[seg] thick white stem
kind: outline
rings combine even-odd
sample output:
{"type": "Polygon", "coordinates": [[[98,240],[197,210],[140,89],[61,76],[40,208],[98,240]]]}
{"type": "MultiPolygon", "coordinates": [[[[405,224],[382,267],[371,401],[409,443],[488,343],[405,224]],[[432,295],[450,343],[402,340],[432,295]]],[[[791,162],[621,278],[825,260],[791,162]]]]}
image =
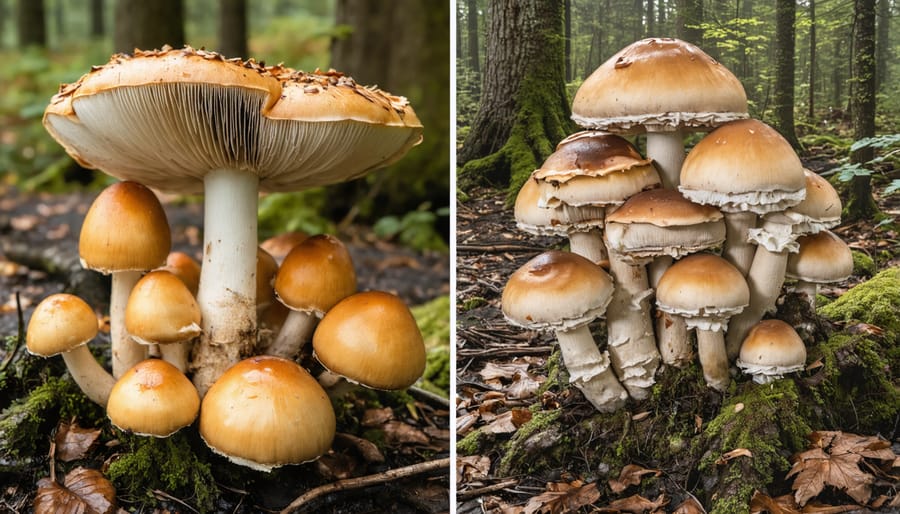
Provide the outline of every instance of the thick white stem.
{"type": "Polygon", "coordinates": [[[112,376],[118,378],[133,366],[147,358],[149,348],[134,341],[127,332],[125,326],[125,313],[128,300],[132,289],[142,275],[140,271],[119,271],[111,274],[110,321],[111,357],[112,376]]]}
{"type": "Polygon", "coordinates": [[[651,387],[655,382],[655,374],[659,365],[660,355],[657,347],[650,315],[648,298],[652,293],[649,287],[646,271],[643,265],[630,265],[614,252],[610,252],[610,273],[614,279],[615,287],[607,312],[608,340],[608,349],[614,370],[631,397],[639,400],[648,397],[651,387]]]}
{"type": "Polygon", "coordinates": [[[656,330],[660,355],[664,364],[678,368],[683,368],[693,360],[694,353],[691,346],[685,321],[683,317],[657,310],[656,330]]]}
{"type": "Polygon", "coordinates": [[[734,361],[739,355],[741,345],[749,330],[760,321],[767,311],[775,311],[775,303],[779,295],[784,280],[788,254],[787,250],[779,252],[773,252],[760,245],[757,250],[747,277],[747,282],[750,292],[750,304],[740,313],[732,318],[728,326],[726,337],[726,347],[729,360],[734,361]]]}
{"type": "Polygon", "coordinates": [[[188,372],[191,348],[192,348],[192,340],[188,341],[156,345],[158,349],[161,358],[176,367],[180,371],[185,374],[188,372]]]}
{"type": "Polygon", "coordinates": [[[82,391],[90,400],[105,408],[107,404],[110,392],[115,383],[116,379],[98,363],[86,345],[82,345],[72,350],[61,354],[71,375],[82,391]]]}
{"type": "Polygon", "coordinates": [[[698,349],[698,355],[707,385],[718,391],[725,391],[730,383],[729,364],[722,331],[715,331],[696,329],[698,349]]]}
{"type": "Polygon", "coordinates": [[[581,391],[588,400],[601,412],[612,412],[623,406],[629,396],[611,369],[609,359],[605,352],[601,352],[593,338],[587,325],[582,326],[569,330],[556,332],[563,360],[569,375],[570,382],[581,391]]]}
{"type": "Polygon", "coordinates": [[[263,353],[289,359],[294,359],[302,348],[310,339],[319,320],[313,313],[309,312],[291,310],[285,320],[276,338],[267,348],[263,350],[263,353]]]}
{"type": "Polygon", "coordinates": [[[205,175],[204,226],[203,258],[197,300],[201,311],[203,333],[195,349],[191,366],[194,371],[193,381],[201,395],[231,366],[239,361],[243,354],[256,344],[256,285],[258,177],[251,173],[234,170],[216,170],[205,175]]]}
{"type": "Polygon", "coordinates": [[[740,212],[736,213],[723,213],[726,226],[726,238],[721,256],[733,265],[746,277],[755,255],[756,245],[748,240],[748,231],[757,225],[757,215],[750,212],[740,212]]]}
{"type": "Polygon", "coordinates": [[[600,230],[596,228],[586,231],[569,232],[570,249],[572,252],[588,259],[598,265],[608,260],[606,248],[600,230]]]}
{"type": "Polygon", "coordinates": [[[801,280],[798,280],[795,286],[795,291],[800,295],[806,298],[813,312],[816,312],[816,297],[818,290],[818,284],[801,280]]]}
{"type": "Polygon", "coordinates": [[[664,189],[676,190],[680,182],[680,174],[685,155],[682,130],[678,129],[670,131],[652,131],[647,133],[647,158],[652,159],[659,173],[664,189]]]}

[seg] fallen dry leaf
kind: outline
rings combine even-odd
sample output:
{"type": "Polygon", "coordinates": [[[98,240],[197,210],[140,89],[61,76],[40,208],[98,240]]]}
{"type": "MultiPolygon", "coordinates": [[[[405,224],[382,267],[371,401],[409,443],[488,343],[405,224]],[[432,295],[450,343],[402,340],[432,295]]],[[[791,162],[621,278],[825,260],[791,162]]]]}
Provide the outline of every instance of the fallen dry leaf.
{"type": "Polygon", "coordinates": [[[54,439],[56,450],[56,458],[64,462],[68,462],[83,458],[99,437],[100,433],[100,429],[88,429],[79,427],[74,421],[70,423],[61,423],[57,431],[54,439]]]}
{"type": "Polygon", "coordinates": [[[661,470],[648,469],[632,464],[628,464],[622,468],[618,479],[612,479],[608,482],[611,490],[617,494],[622,492],[628,487],[634,485],[640,485],[642,478],[646,475],[660,476],[661,470]]]}
{"type": "Polygon", "coordinates": [[[378,427],[386,423],[394,418],[393,410],[389,407],[386,407],[378,409],[374,408],[370,409],[366,409],[360,422],[363,427],[378,427]]]}
{"type": "Polygon", "coordinates": [[[512,380],[518,374],[526,374],[529,364],[527,363],[500,363],[488,362],[483,369],[478,372],[484,381],[505,380],[512,380]]]}
{"type": "Polygon", "coordinates": [[[687,499],[676,507],[672,512],[672,514],[707,514],[706,511],[699,503],[695,498],[692,497],[687,499]]]}
{"type": "Polygon", "coordinates": [[[580,480],[570,483],[547,483],[547,491],[529,499],[522,514],[552,514],[573,512],[598,500],[600,495],[595,482],[584,485],[580,480]]]}
{"type": "Polygon", "coordinates": [[[647,512],[654,514],[663,512],[662,508],[669,502],[662,493],[656,500],[650,500],[639,495],[635,495],[622,499],[616,500],[605,507],[598,508],[596,512],[607,513],[616,513],[625,512],[637,514],[643,514],[647,512]]]}
{"type": "Polygon", "coordinates": [[[773,498],[766,494],[759,491],[755,491],[751,499],[749,507],[751,514],[801,514],[799,508],[791,495],[785,495],[777,498],[773,498]]]}
{"type": "Polygon", "coordinates": [[[77,514],[88,513],[107,514],[115,511],[116,506],[115,497],[115,487],[99,471],[81,467],[74,469],[66,475],[63,486],[59,484],[50,478],[44,478],[38,481],[38,488],[34,503],[34,514],[77,514]]]}
{"type": "Polygon", "coordinates": [[[462,483],[480,479],[487,478],[489,474],[491,466],[491,461],[489,457],[480,455],[472,455],[474,456],[457,457],[457,482],[462,483]]]}
{"type": "Polygon", "coordinates": [[[336,447],[351,447],[357,450],[364,460],[368,462],[374,462],[379,463],[384,462],[385,458],[383,454],[373,442],[350,434],[342,433],[336,433],[334,441],[336,447]]]}
{"type": "Polygon", "coordinates": [[[430,441],[427,435],[423,432],[409,424],[398,421],[390,421],[384,424],[383,428],[385,435],[385,439],[388,444],[420,444],[427,445],[430,441]]]}
{"type": "Polygon", "coordinates": [[[749,449],[743,448],[738,448],[725,453],[714,462],[718,465],[723,465],[730,461],[734,459],[742,456],[752,458],[752,454],[749,449]]]}

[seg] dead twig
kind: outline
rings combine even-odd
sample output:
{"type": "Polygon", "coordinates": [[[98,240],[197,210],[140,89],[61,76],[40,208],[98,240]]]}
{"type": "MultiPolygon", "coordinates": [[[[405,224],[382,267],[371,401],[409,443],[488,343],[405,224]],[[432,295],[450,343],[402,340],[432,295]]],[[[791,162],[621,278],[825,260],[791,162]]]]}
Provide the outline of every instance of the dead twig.
{"type": "Polygon", "coordinates": [[[318,487],[308,491],[297,498],[281,511],[281,514],[288,514],[299,510],[314,499],[330,493],[365,487],[415,475],[429,472],[444,468],[450,468],[450,457],[441,459],[419,463],[404,467],[389,470],[384,472],[366,476],[341,480],[318,487]]]}
{"type": "Polygon", "coordinates": [[[505,489],[510,486],[518,485],[518,480],[513,479],[482,487],[463,491],[457,491],[457,501],[462,501],[478,497],[490,493],[505,489]]]}

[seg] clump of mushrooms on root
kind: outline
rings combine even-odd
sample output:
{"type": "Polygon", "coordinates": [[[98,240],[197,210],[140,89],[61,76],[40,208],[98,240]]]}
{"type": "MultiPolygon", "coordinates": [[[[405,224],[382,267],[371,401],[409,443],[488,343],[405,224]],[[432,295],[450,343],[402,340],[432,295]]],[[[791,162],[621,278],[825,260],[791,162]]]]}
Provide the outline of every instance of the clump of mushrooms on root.
{"type": "MultiPolygon", "coordinates": [[[[306,73],[278,65],[267,67],[252,60],[229,59],[208,50],[166,48],[114,55],[107,64],[95,67],[75,83],[62,85],[44,112],[44,127],[80,165],[101,170],[123,181],[106,189],[89,209],[78,246],[84,266],[113,275],[111,315],[113,374],[105,370],[84,346],[96,335],[98,323],[92,308],[72,295],[54,295],[40,303],[28,326],[29,351],[46,356],[62,353],[73,377],[91,400],[108,407],[111,422],[128,431],[161,437],[193,422],[200,402],[200,431],[209,446],[239,463],[263,470],[316,458],[330,448],[335,422],[328,395],[309,373],[293,361],[274,356],[258,356],[257,314],[271,309],[278,263],[257,245],[257,204],[260,191],[295,191],[357,178],[399,159],[422,140],[422,126],[406,99],[358,83],[337,71],[306,73]],[[158,199],[151,190],[204,193],[203,259],[198,263],[171,250],[171,235],[158,199]],[[142,400],[158,406],[173,395],[180,397],[181,411],[134,412],[142,400]],[[167,345],[175,351],[160,350],[162,359],[149,358],[148,346],[167,345]],[[243,428],[227,414],[252,422],[243,428]],[[273,440],[267,430],[283,433],[273,440]],[[269,418],[277,405],[286,408],[269,418]],[[185,351],[195,342],[190,360],[185,351]]],[[[408,388],[424,371],[424,345],[409,309],[405,313],[416,332],[408,335],[407,354],[398,358],[410,367],[397,382],[379,384],[385,388],[408,388]]],[[[284,321],[288,355],[308,340],[314,323],[284,321]]],[[[356,292],[352,266],[346,288],[324,305],[307,308],[317,320],[341,298],[356,292]]],[[[384,314],[377,310],[367,314],[371,326],[384,314]]],[[[322,235],[311,243],[334,240],[322,235]]]]}

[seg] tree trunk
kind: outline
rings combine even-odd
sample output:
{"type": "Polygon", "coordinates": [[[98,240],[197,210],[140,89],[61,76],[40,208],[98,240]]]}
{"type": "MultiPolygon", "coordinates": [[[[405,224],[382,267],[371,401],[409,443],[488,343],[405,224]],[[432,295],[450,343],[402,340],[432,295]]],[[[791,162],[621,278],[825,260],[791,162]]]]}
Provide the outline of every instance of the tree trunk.
{"type": "Polygon", "coordinates": [[[92,38],[99,38],[103,37],[105,33],[104,4],[104,0],[91,0],[90,5],[90,34],[92,38]]]}
{"type": "Polygon", "coordinates": [[[702,47],[703,31],[700,26],[703,21],[703,4],[702,0],[677,0],[676,19],[676,33],[678,38],[698,46],[702,47]]]}
{"type": "Polygon", "coordinates": [[[47,42],[44,0],[18,0],[17,19],[18,43],[20,48],[24,48],[30,46],[46,47],[47,42]]]}
{"type": "MultiPolygon", "coordinates": [[[[851,112],[855,140],[875,136],[875,114],[876,110],[875,79],[876,70],[875,65],[875,0],[855,0],[854,5],[855,14],[854,33],[854,74],[851,112]]],[[[873,198],[870,176],[857,176],[852,179],[849,200],[846,211],[846,218],[850,220],[871,219],[878,210],[873,198]]],[[[869,162],[874,156],[874,148],[867,147],[851,153],[850,162],[862,164],[869,162]]]]}
{"type": "Polygon", "coordinates": [[[795,148],[799,148],[799,143],[796,136],[794,126],[794,71],[796,0],[776,0],[776,20],[774,50],[775,77],[773,98],[774,120],[774,126],[789,143],[795,148]]]}
{"type": "Polygon", "coordinates": [[[656,35],[655,23],[654,6],[654,0],[647,0],[646,5],[646,28],[645,33],[646,37],[652,37],[656,35]]]}
{"type": "Polygon", "coordinates": [[[470,132],[458,154],[460,163],[464,165],[460,178],[462,182],[486,180],[509,186],[512,197],[531,172],[551,153],[559,141],[574,130],[570,117],[569,101],[565,92],[563,29],[563,0],[546,1],[542,0],[497,0],[489,3],[489,25],[481,101],[470,132]]]}
{"type": "Polygon", "coordinates": [[[350,208],[359,199],[367,203],[369,222],[386,215],[416,211],[424,202],[430,202],[435,208],[447,205],[449,194],[449,155],[447,151],[450,131],[449,97],[450,93],[450,4],[434,4],[429,0],[398,0],[390,2],[374,2],[367,0],[337,0],[335,9],[336,23],[353,27],[349,37],[332,40],[332,67],[350,75],[361,84],[376,85],[393,94],[408,97],[425,129],[423,142],[390,168],[332,189],[345,193],[346,205],[338,208],[350,208]]]}
{"type": "Polygon", "coordinates": [[[565,0],[564,9],[564,39],[565,77],[567,83],[573,81],[572,70],[572,63],[571,59],[572,47],[571,41],[572,33],[572,20],[571,11],[572,9],[571,0],[565,0]]]}
{"type": "Polygon", "coordinates": [[[468,61],[470,70],[475,73],[480,73],[479,43],[478,14],[477,0],[468,0],[467,3],[468,8],[466,21],[467,35],[468,61]]]}
{"type": "Polygon", "coordinates": [[[130,53],[136,48],[149,50],[162,47],[165,43],[175,48],[181,48],[185,42],[183,16],[183,0],[155,0],[151,2],[143,0],[117,0],[115,10],[114,46],[116,51],[130,53]]]}
{"type": "Polygon", "coordinates": [[[4,42],[5,26],[8,15],[6,0],[0,0],[0,49],[4,48],[4,42]]]}
{"type": "Polygon", "coordinates": [[[878,0],[877,5],[878,12],[877,21],[876,66],[875,64],[876,78],[876,91],[880,91],[888,83],[889,79],[888,75],[889,69],[888,65],[892,59],[890,35],[891,15],[891,0],[878,0]]]}
{"type": "Polygon", "coordinates": [[[247,42],[247,0],[219,0],[219,23],[218,28],[219,52],[227,57],[240,57],[245,59],[249,57],[247,42]]]}
{"type": "Polygon", "coordinates": [[[61,40],[65,37],[65,16],[63,4],[62,0],[56,0],[54,4],[54,26],[55,36],[59,42],[61,40]]]}
{"type": "Polygon", "coordinates": [[[815,0],[809,0],[809,16],[810,20],[809,37],[809,75],[808,114],[807,118],[809,123],[815,123],[815,97],[817,70],[817,55],[816,48],[817,44],[815,0]]]}

